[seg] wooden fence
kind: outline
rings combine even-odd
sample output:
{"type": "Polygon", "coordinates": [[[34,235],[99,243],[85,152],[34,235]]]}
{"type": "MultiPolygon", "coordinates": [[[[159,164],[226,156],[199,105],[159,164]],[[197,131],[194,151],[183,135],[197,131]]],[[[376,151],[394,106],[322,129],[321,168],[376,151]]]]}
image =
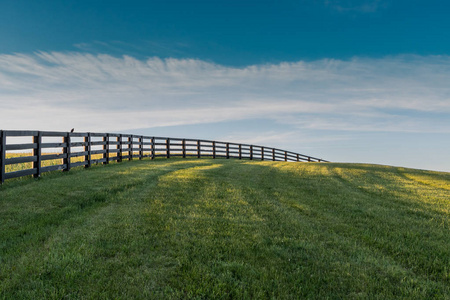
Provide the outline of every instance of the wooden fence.
{"type": "Polygon", "coordinates": [[[89,167],[93,164],[107,164],[112,161],[120,162],[124,160],[141,159],[148,156],[152,159],[158,157],[185,157],[231,158],[259,160],[307,162],[328,162],[321,159],[293,152],[262,146],[205,140],[162,137],[155,137],[126,134],[104,133],[55,132],[43,131],[18,131],[0,130],[0,184],[7,179],[28,176],[40,177],[41,173],[58,170],[68,171],[72,168],[80,166],[89,167]],[[25,163],[31,164],[31,168],[7,172],[6,166],[16,165],[25,163]],[[27,154],[15,157],[7,154],[19,151],[27,154]],[[45,161],[57,161],[57,164],[45,166],[45,161]],[[18,138],[22,141],[16,143],[9,141],[18,138]],[[29,138],[28,143],[22,140],[29,138]]]}

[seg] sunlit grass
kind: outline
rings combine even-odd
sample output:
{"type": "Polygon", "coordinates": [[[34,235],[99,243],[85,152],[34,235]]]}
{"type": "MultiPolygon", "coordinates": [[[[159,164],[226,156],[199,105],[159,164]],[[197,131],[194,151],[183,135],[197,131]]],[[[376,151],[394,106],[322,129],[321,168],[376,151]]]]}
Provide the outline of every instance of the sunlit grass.
{"type": "MultiPolygon", "coordinates": [[[[11,172],[24,170],[33,168],[33,164],[32,162],[29,162],[25,163],[20,163],[8,165],[5,166],[5,172],[11,172]]],[[[53,160],[43,160],[41,163],[41,167],[43,167],[59,165],[63,164],[63,160],[61,159],[55,159],[53,160]]],[[[33,155],[30,153],[7,153],[6,158],[23,157],[28,157],[33,155]]],[[[84,156],[80,157],[75,157],[71,158],[71,163],[74,163],[84,161],[84,156]]],[[[100,159],[102,158],[102,154],[95,154],[97,155],[92,155],[91,159],[100,159]]],[[[55,154],[59,154],[57,153],[42,153],[42,155],[55,154]]]]}
{"type": "Polygon", "coordinates": [[[213,159],[144,159],[144,160],[48,174],[39,180],[29,179],[7,181],[0,189],[0,299],[66,298],[109,299],[175,299],[186,298],[209,299],[296,299],[301,298],[330,299],[415,299],[450,298],[450,174],[370,165],[266,162],[213,159]]]}
{"type": "MultiPolygon", "coordinates": [[[[31,169],[33,168],[33,162],[27,162],[25,163],[19,163],[7,165],[5,167],[5,173],[31,169]]],[[[41,160],[41,167],[53,166],[58,165],[63,165],[63,159],[54,159],[52,160],[41,160]]],[[[11,158],[20,157],[28,157],[33,156],[32,153],[7,153],[6,156],[7,159],[11,158]]],[[[77,157],[72,157],[70,160],[71,163],[75,163],[85,161],[85,156],[79,156],[77,157]]],[[[97,160],[103,158],[103,154],[91,154],[91,160],[97,160]]],[[[117,153],[109,153],[109,157],[113,158],[117,156],[117,153]]],[[[62,154],[60,153],[51,152],[47,153],[42,153],[42,155],[57,154],[62,154]]],[[[126,156],[130,153],[126,152],[122,152],[122,156],[126,156]]],[[[155,152],[155,155],[161,154],[165,154],[165,152],[155,152]]],[[[139,152],[133,152],[133,155],[139,155],[139,152]]],[[[195,153],[187,151],[187,154],[195,154],[195,153]]],[[[145,151],[145,155],[149,155],[151,154],[145,151]]]]}

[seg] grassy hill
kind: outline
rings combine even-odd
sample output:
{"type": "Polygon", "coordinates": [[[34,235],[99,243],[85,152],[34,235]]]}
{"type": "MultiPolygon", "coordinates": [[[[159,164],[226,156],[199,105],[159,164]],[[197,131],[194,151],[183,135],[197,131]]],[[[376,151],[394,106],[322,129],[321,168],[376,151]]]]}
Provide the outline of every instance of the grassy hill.
{"type": "Polygon", "coordinates": [[[450,298],[450,174],[372,165],[263,162],[228,160],[191,160],[172,159],[135,161],[70,171],[66,173],[51,173],[38,180],[26,179],[8,181],[0,189],[0,298],[9,299],[64,298],[115,299],[182,298],[255,298],[295,299],[300,297],[329,299],[390,298],[450,298]]]}

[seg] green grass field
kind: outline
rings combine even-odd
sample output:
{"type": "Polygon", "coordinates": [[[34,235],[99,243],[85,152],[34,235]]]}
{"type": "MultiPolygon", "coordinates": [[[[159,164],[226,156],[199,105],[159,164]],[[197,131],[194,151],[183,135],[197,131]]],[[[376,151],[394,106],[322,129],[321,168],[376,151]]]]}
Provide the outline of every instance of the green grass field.
{"type": "Polygon", "coordinates": [[[208,299],[343,299],[450,299],[450,174],[372,165],[265,162],[212,159],[163,159],[136,161],[45,174],[41,179],[25,178],[7,181],[0,189],[0,299],[176,299],[185,298],[208,299]]]}

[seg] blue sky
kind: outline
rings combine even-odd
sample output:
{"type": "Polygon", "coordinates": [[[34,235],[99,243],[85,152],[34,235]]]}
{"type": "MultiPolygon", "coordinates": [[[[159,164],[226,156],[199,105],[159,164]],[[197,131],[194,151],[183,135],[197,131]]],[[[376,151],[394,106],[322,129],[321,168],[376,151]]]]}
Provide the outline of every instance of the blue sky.
{"type": "Polygon", "coordinates": [[[288,149],[334,161],[376,163],[437,170],[450,171],[450,3],[443,1],[332,0],[304,1],[2,1],[0,12],[0,129],[68,130],[73,127],[80,131],[107,131],[201,138],[247,142],[288,149]]]}
{"type": "Polygon", "coordinates": [[[450,50],[450,21],[448,17],[450,6],[446,1],[329,0],[287,1],[262,0],[254,1],[213,1],[209,0],[199,1],[80,1],[3,1],[0,14],[1,53],[44,51],[76,51],[81,50],[95,53],[99,51],[117,55],[129,54],[141,58],[151,56],[185,58],[196,58],[221,64],[245,66],[251,64],[270,63],[327,58],[347,59],[356,56],[380,57],[404,53],[424,55],[447,54],[450,50]]]}

